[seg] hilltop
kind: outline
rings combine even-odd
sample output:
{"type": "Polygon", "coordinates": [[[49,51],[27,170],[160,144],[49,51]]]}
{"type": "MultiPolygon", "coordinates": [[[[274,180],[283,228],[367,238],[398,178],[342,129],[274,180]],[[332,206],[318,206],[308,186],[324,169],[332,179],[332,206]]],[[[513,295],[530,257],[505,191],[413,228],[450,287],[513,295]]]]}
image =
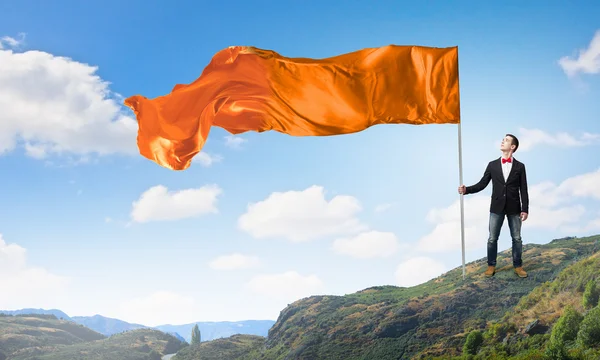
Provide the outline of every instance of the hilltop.
{"type": "Polygon", "coordinates": [[[71,345],[103,339],[105,336],[85,327],[66,320],[59,320],[53,315],[35,314],[25,315],[21,314],[15,315],[6,315],[0,314],[0,360],[2,360],[8,356],[18,354],[25,349],[30,349],[39,348],[49,344],[71,345]]]}
{"type": "MultiPolygon", "coordinates": [[[[480,334],[480,344],[474,346],[472,360],[482,360],[493,358],[543,359],[547,354],[553,359],[600,359],[600,306],[598,302],[600,295],[600,251],[570,265],[560,272],[554,280],[545,282],[520,300],[518,304],[509,311],[499,321],[489,322],[483,328],[473,328],[457,336],[461,344],[466,342],[470,335],[473,339],[480,334]],[[595,291],[589,291],[595,286],[595,291]]],[[[439,343],[439,349],[447,348],[443,351],[437,351],[438,355],[446,354],[435,359],[457,359],[458,348],[452,349],[455,356],[449,356],[448,347],[439,343]]],[[[428,359],[436,351],[427,354],[428,359]]]]}
{"type": "Polygon", "coordinates": [[[474,330],[489,331],[497,336],[480,347],[485,354],[485,346],[492,348],[506,339],[497,337],[498,323],[510,323],[513,332],[504,345],[514,346],[535,333],[543,341],[563,311],[566,303],[577,305],[586,282],[593,280],[599,281],[600,267],[600,235],[584,238],[567,238],[555,240],[548,244],[524,244],[523,258],[530,277],[522,279],[515,275],[512,268],[511,249],[499,253],[497,274],[490,279],[482,275],[487,265],[484,258],[466,265],[466,279],[462,280],[462,266],[415,287],[377,286],[344,296],[315,296],[299,300],[284,309],[266,338],[259,339],[243,335],[190,347],[177,354],[172,360],[189,360],[213,356],[215,349],[229,348],[232,352],[243,349],[246,355],[210,358],[228,360],[308,359],[312,360],[361,359],[430,359],[436,356],[457,357],[461,355],[467,335],[474,330]],[[562,299],[574,299],[567,302],[551,300],[555,295],[562,299]]]}
{"type": "Polygon", "coordinates": [[[0,315],[0,360],[72,360],[84,358],[88,360],[160,360],[162,355],[175,353],[187,344],[182,342],[173,336],[154,329],[140,329],[114,335],[108,338],[103,335],[74,322],[57,319],[54,315],[41,315],[32,314],[14,316],[0,315]]]}
{"type": "Polygon", "coordinates": [[[93,316],[76,316],[72,317],[73,321],[96,331],[106,336],[110,336],[115,334],[124,332],[148,327],[143,325],[130,323],[117,319],[106,317],[99,315],[95,315],[93,316]]]}
{"type": "Polygon", "coordinates": [[[66,320],[74,320],[62,311],[57,309],[42,309],[24,308],[26,309],[12,310],[13,311],[5,310],[0,310],[0,314],[13,315],[29,315],[33,314],[38,315],[54,315],[57,319],[66,320]]]}

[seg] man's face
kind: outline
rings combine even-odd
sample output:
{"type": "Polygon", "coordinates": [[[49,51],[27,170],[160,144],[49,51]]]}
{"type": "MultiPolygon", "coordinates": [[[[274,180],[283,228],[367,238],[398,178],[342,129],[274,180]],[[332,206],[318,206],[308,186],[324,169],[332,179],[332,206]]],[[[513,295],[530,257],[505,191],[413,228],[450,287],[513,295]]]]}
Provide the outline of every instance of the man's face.
{"type": "Polygon", "coordinates": [[[503,151],[508,151],[511,149],[512,143],[512,138],[509,136],[505,136],[502,140],[500,149],[503,151]]]}

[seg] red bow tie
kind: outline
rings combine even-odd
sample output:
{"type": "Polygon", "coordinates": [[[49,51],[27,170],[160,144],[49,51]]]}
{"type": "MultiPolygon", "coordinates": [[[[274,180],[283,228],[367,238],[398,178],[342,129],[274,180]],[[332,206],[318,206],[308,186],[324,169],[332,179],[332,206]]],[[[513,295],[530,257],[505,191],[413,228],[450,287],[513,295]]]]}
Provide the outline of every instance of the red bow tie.
{"type": "Polygon", "coordinates": [[[511,163],[511,158],[506,159],[502,158],[502,164],[506,163],[508,163],[506,162],[511,163]]]}

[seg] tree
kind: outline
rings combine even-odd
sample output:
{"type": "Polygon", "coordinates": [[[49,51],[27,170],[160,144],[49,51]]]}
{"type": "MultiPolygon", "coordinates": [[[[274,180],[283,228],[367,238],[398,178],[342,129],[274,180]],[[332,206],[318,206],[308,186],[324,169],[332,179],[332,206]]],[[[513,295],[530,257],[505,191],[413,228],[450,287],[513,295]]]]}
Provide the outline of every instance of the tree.
{"type": "Polygon", "coordinates": [[[474,330],[469,333],[466,339],[465,343],[463,347],[463,355],[475,355],[483,342],[483,336],[480,330],[474,330]]]}
{"type": "Polygon", "coordinates": [[[583,294],[583,306],[588,309],[595,307],[598,303],[600,296],[600,288],[599,290],[596,283],[592,278],[587,284],[585,290],[583,294]]]}
{"type": "Polygon", "coordinates": [[[152,350],[148,355],[149,360],[161,360],[162,357],[161,356],[156,350],[152,350]]]}
{"type": "Polygon", "coordinates": [[[579,325],[583,319],[582,315],[569,304],[562,315],[553,327],[552,332],[550,338],[550,342],[555,343],[563,343],[568,341],[572,341],[576,340],[579,329],[579,325]]]}
{"type": "Polygon", "coordinates": [[[552,359],[561,360],[568,359],[566,347],[568,342],[574,342],[577,338],[580,324],[584,317],[569,304],[562,315],[553,327],[550,337],[550,340],[547,345],[545,354],[552,359]]]}
{"type": "Polygon", "coordinates": [[[577,335],[577,340],[578,344],[584,347],[593,347],[600,346],[600,307],[596,305],[596,307],[588,312],[585,317],[581,323],[579,331],[577,335]]]}
{"type": "Polygon", "coordinates": [[[192,332],[191,341],[191,345],[199,344],[201,341],[201,334],[197,324],[196,324],[193,329],[192,332]]]}
{"type": "Polygon", "coordinates": [[[176,353],[181,347],[181,342],[176,338],[172,336],[169,336],[167,343],[164,350],[163,351],[164,354],[169,354],[176,353]]]}
{"type": "Polygon", "coordinates": [[[563,343],[553,343],[549,342],[545,350],[545,354],[547,358],[554,360],[569,360],[570,358],[566,349],[563,343]]]}

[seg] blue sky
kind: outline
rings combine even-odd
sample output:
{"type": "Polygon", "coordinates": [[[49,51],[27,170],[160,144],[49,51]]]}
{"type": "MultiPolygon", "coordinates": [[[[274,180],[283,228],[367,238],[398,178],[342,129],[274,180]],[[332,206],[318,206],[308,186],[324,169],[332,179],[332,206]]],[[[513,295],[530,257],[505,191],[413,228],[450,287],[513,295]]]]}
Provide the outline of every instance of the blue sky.
{"type": "MultiPolygon", "coordinates": [[[[600,24],[600,3],[591,1],[570,5],[555,1],[486,3],[480,2],[343,2],[231,2],[224,6],[188,1],[174,3],[105,1],[94,4],[68,0],[57,2],[22,1],[0,3],[0,158],[0,308],[9,310],[26,307],[59,308],[72,316],[101,314],[147,325],[251,319],[276,319],[283,306],[312,294],[347,294],[375,285],[413,286],[460,266],[457,125],[377,126],[361,133],[335,137],[296,138],[276,133],[247,133],[228,139],[226,131],[213,127],[203,153],[186,172],[169,171],[138,155],[135,140],[137,125],[122,99],[139,93],[150,98],[168,93],[175,84],[195,81],[216,51],[231,45],[248,45],[274,50],[283,55],[320,58],[385,44],[459,47],[464,178],[467,186],[479,181],[487,162],[500,156],[499,145],[504,133],[515,133],[522,143],[515,157],[526,164],[531,196],[530,218],[523,225],[524,243],[543,243],[568,235],[582,236],[600,233],[600,121],[600,24]]],[[[485,257],[490,187],[465,199],[467,262],[485,257]]],[[[506,223],[500,238],[499,251],[511,248],[506,223]]]]}

